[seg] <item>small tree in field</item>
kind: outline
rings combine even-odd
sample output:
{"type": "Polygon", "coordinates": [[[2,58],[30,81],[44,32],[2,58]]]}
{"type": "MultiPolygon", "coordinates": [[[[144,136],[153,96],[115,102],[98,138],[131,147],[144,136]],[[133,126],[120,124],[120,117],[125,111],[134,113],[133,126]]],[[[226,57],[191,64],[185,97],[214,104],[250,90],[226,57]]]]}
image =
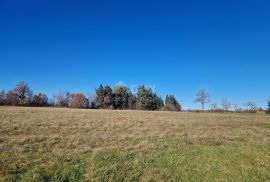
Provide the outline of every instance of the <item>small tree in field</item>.
{"type": "Polygon", "coordinates": [[[209,102],[210,100],[209,101],[209,96],[208,92],[204,89],[200,90],[199,91],[197,94],[197,97],[194,102],[200,103],[202,106],[202,107],[203,112],[205,108],[205,104],[209,102]]]}

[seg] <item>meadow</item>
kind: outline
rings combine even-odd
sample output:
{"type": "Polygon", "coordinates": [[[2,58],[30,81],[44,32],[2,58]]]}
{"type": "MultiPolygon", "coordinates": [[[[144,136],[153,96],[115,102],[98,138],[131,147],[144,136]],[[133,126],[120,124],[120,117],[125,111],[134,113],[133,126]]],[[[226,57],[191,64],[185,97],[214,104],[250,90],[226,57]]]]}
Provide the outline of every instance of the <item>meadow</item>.
{"type": "Polygon", "coordinates": [[[257,181],[270,181],[270,116],[263,114],[223,113],[194,113],[153,111],[155,112],[140,111],[96,110],[52,108],[4,107],[0,107],[0,181],[118,181],[257,181]]]}

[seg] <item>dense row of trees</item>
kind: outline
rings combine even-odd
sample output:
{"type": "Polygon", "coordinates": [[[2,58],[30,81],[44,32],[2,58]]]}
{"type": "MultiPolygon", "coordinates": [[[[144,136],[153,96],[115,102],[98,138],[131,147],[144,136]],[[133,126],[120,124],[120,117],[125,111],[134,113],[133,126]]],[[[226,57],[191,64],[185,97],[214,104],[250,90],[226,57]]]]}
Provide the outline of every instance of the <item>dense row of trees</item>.
{"type": "Polygon", "coordinates": [[[139,86],[135,95],[125,86],[115,86],[113,89],[108,85],[104,87],[101,84],[98,89],[96,91],[95,106],[99,108],[125,109],[130,109],[151,110],[159,110],[164,106],[164,102],[157,94],[153,92],[151,88],[147,88],[144,86],[139,86]]]}
{"type": "Polygon", "coordinates": [[[40,93],[34,95],[28,84],[24,82],[19,82],[15,88],[11,90],[6,93],[3,90],[0,94],[0,105],[23,106],[35,106],[39,107],[46,106],[69,107],[74,108],[89,108],[120,109],[129,109],[152,110],[162,110],[160,109],[175,111],[181,111],[181,106],[172,94],[166,97],[165,104],[161,97],[156,94],[151,88],[147,88],[143,86],[138,87],[136,95],[130,91],[128,87],[121,85],[116,86],[113,88],[107,85],[104,88],[102,84],[97,88],[95,96],[86,97],[83,93],[71,93],[67,91],[61,91],[52,97],[54,99],[49,100],[46,94],[40,93]]]}
{"type": "MultiPolygon", "coordinates": [[[[67,91],[61,91],[54,95],[52,99],[49,99],[46,94],[42,93],[33,94],[33,92],[26,82],[23,81],[18,83],[15,88],[7,92],[3,91],[0,92],[0,105],[19,106],[33,106],[37,107],[50,106],[62,107],[79,108],[92,108],[96,109],[100,108],[107,109],[128,109],[151,110],[181,111],[182,109],[180,104],[173,95],[167,95],[164,102],[161,97],[156,94],[153,90],[142,85],[137,88],[137,91],[134,95],[127,86],[122,85],[118,85],[112,88],[108,85],[105,86],[101,85],[96,89],[95,95],[86,97],[83,93],[71,93],[67,91]]],[[[220,103],[212,103],[210,106],[209,111],[213,111],[218,112],[223,111],[227,112],[232,110],[242,112],[242,111],[255,112],[258,110],[263,110],[262,108],[258,108],[255,102],[249,102],[245,104],[245,109],[240,108],[235,104],[231,104],[227,99],[223,98],[220,103]]],[[[205,104],[210,102],[209,95],[206,90],[200,90],[196,95],[194,102],[201,104],[202,110],[205,110],[205,104]]],[[[270,99],[268,103],[267,113],[270,113],[270,99]]]]}
{"type": "Polygon", "coordinates": [[[0,105],[22,106],[47,106],[48,104],[48,96],[47,98],[46,94],[40,93],[33,95],[33,93],[29,86],[24,82],[19,82],[16,87],[6,93],[3,90],[0,94],[0,105]]]}

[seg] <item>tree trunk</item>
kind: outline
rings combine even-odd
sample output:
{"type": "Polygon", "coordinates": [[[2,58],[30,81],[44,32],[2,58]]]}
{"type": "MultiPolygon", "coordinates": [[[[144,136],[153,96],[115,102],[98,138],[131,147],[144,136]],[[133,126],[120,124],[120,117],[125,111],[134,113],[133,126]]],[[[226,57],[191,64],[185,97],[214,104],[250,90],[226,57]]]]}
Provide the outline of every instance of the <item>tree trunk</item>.
{"type": "Polygon", "coordinates": [[[204,103],[202,101],[202,109],[204,112],[204,103]]]}

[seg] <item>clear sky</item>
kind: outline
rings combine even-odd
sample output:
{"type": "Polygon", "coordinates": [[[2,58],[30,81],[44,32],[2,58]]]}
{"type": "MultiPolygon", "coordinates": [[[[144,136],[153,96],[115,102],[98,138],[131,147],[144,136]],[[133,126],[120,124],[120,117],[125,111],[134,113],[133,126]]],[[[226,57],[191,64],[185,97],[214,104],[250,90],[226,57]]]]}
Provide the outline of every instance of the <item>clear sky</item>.
{"type": "Polygon", "coordinates": [[[35,92],[44,92],[51,96],[59,90],[68,90],[75,92],[94,93],[95,89],[100,83],[114,85],[120,81],[131,87],[142,84],[154,87],[155,91],[163,97],[167,94],[174,94],[184,107],[200,107],[193,103],[196,92],[202,87],[209,91],[212,102],[218,102],[224,97],[233,103],[243,103],[249,101],[253,101],[260,105],[265,106],[270,93],[270,0],[210,0],[201,1],[187,0],[182,1],[158,0],[149,1],[145,0],[102,0],[90,1],[48,0],[44,1],[30,0],[25,1],[17,0],[0,0],[0,89],[8,90],[14,87],[18,81],[25,80],[35,92]]]}

